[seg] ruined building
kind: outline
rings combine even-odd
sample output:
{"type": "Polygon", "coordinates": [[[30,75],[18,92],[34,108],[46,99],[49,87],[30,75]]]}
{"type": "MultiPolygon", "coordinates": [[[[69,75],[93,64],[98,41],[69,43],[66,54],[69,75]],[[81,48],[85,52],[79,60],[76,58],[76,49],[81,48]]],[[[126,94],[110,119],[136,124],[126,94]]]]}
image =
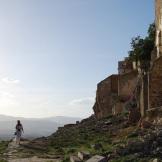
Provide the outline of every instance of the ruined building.
{"type": "Polygon", "coordinates": [[[111,114],[112,113],[112,109],[113,103],[115,96],[117,96],[118,92],[118,75],[112,75],[110,76],[99,83],[97,86],[96,100],[95,104],[93,108],[96,116],[99,119],[105,117],[111,114]]]}
{"type": "Polygon", "coordinates": [[[97,87],[96,97],[96,101],[94,106],[93,109],[97,118],[99,119],[107,116],[113,114],[117,114],[122,112],[123,111],[125,102],[129,100],[131,98],[133,90],[135,89],[135,86],[137,82],[137,69],[134,68],[132,62],[125,58],[125,60],[118,63],[118,68],[119,74],[115,74],[110,76],[99,83],[97,87]]]}
{"type": "Polygon", "coordinates": [[[159,111],[161,111],[162,103],[162,35],[162,0],[156,0],[155,3],[155,13],[156,19],[155,17],[156,31],[156,36],[155,49],[152,53],[151,67],[149,72],[148,81],[149,86],[148,89],[148,112],[155,112],[151,114],[155,114],[155,115],[160,114],[159,111]]]}
{"type": "Polygon", "coordinates": [[[156,37],[155,48],[152,52],[150,66],[148,71],[141,71],[139,67],[127,58],[126,58],[118,63],[118,74],[112,75],[101,82],[97,85],[96,101],[94,107],[93,107],[95,115],[98,119],[105,117],[112,114],[117,114],[123,112],[127,103],[134,97],[136,98],[137,102],[137,106],[140,110],[141,116],[147,116],[151,115],[157,118],[161,114],[162,110],[162,0],[155,0],[155,15],[156,33],[156,37]]]}

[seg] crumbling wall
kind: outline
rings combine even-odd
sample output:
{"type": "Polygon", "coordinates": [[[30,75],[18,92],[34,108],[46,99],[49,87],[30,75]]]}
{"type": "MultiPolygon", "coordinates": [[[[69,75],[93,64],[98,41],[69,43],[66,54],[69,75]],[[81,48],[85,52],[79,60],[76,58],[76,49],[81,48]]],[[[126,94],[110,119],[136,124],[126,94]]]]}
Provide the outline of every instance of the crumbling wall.
{"type": "Polygon", "coordinates": [[[155,17],[156,33],[156,43],[157,53],[157,57],[158,57],[162,56],[162,0],[156,0],[155,3],[155,17]]]}
{"type": "Polygon", "coordinates": [[[121,113],[123,111],[125,103],[130,99],[136,86],[137,82],[137,71],[133,71],[128,73],[120,75],[113,75],[107,78],[98,84],[97,89],[96,97],[96,101],[94,107],[93,107],[95,115],[98,119],[105,117],[111,114],[115,114],[114,115],[121,113]]]}
{"type": "Polygon", "coordinates": [[[112,113],[113,115],[117,115],[123,112],[124,106],[125,106],[124,102],[118,101],[113,105],[112,109],[112,113]]]}
{"type": "Polygon", "coordinates": [[[158,59],[154,61],[154,63],[150,72],[149,81],[149,109],[158,107],[162,106],[162,57],[158,58],[158,59]]]}
{"type": "Polygon", "coordinates": [[[137,71],[132,71],[132,72],[120,75],[119,76],[119,81],[118,79],[119,85],[118,95],[125,100],[129,99],[132,96],[133,92],[134,91],[137,84],[138,75],[137,71]]]}
{"type": "Polygon", "coordinates": [[[97,87],[96,97],[96,101],[94,106],[93,108],[95,115],[98,119],[103,118],[111,114],[112,114],[112,108],[114,97],[117,96],[118,90],[118,75],[113,75],[109,77],[99,83],[97,87]]]}
{"type": "Polygon", "coordinates": [[[133,93],[136,87],[137,83],[137,78],[138,74],[137,71],[131,71],[131,72],[120,75],[119,74],[118,81],[118,98],[112,109],[112,111],[114,115],[122,113],[124,111],[125,105],[131,98],[133,95],[133,93]]]}

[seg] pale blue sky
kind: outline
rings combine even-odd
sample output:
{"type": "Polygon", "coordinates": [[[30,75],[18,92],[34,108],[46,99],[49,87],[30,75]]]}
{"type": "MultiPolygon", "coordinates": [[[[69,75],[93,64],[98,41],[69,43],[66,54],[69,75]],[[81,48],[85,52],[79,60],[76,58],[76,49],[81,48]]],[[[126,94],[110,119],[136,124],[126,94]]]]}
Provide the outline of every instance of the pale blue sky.
{"type": "Polygon", "coordinates": [[[131,38],[137,35],[146,35],[148,25],[154,21],[154,0],[0,0],[0,83],[0,114],[4,114],[17,116],[34,117],[40,117],[60,115],[86,117],[90,115],[92,111],[97,83],[109,75],[117,72],[117,62],[127,56],[127,52],[130,48],[130,42],[131,38]]]}

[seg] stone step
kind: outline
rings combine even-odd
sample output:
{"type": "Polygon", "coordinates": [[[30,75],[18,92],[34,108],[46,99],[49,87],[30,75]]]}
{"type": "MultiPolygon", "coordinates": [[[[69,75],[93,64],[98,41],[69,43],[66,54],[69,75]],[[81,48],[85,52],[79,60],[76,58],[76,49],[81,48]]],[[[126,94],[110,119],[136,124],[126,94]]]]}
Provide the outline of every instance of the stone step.
{"type": "Polygon", "coordinates": [[[106,157],[100,156],[101,155],[96,155],[92,157],[85,162],[107,162],[107,161],[106,157]]]}
{"type": "Polygon", "coordinates": [[[70,155],[70,162],[81,162],[81,158],[80,160],[77,156],[72,155],[71,157],[70,155]]]}
{"type": "Polygon", "coordinates": [[[91,153],[87,152],[81,151],[83,152],[78,152],[78,158],[80,158],[82,160],[86,160],[90,158],[90,154],[91,153]]]}

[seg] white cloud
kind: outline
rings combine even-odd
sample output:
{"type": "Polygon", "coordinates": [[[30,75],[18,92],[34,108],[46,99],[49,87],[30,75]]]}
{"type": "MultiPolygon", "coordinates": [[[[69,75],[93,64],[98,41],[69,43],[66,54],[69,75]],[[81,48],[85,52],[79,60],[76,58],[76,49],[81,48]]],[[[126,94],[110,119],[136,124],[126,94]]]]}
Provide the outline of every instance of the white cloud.
{"type": "Polygon", "coordinates": [[[4,91],[5,92],[1,91],[0,94],[0,98],[4,97],[3,98],[5,97],[8,98],[14,98],[15,97],[12,93],[4,91]]]}
{"type": "Polygon", "coordinates": [[[15,79],[11,79],[7,77],[1,79],[2,83],[9,84],[19,84],[20,82],[20,80],[15,79]]]}
{"type": "Polygon", "coordinates": [[[19,101],[17,97],[18,92],[19,88],[20,88],[18,83],[20,82],[19,80],[11,79],[10,79],[6,77],[4,78],[0,78],[0,105],[1,109],[0,113],[4,113],[4,114],[8,112],[12,109],[18,106],[19,105],[19,101]]]}
{"type": "Polygon", "coordinates": [[[56,95],[55,92],[47,91],[43,89],[41,90],[33,89],[29,89],[24,86],[24,84],[20,84],[20,80],[14,79],[8,78],[10,77],[6,77],[4,78],[0,78],[0,114],[12,115],[13,116],[34,117],[42,117],[49,116],[62,115],[79,117],[87,117],[93,113],[92,111],[92,107],[94,103],[94,98],[92,97],[81,98],[75,99],[70,102],[70,98],[66,99],[66,101],[64,100],[62,96],[56,95]]]}

